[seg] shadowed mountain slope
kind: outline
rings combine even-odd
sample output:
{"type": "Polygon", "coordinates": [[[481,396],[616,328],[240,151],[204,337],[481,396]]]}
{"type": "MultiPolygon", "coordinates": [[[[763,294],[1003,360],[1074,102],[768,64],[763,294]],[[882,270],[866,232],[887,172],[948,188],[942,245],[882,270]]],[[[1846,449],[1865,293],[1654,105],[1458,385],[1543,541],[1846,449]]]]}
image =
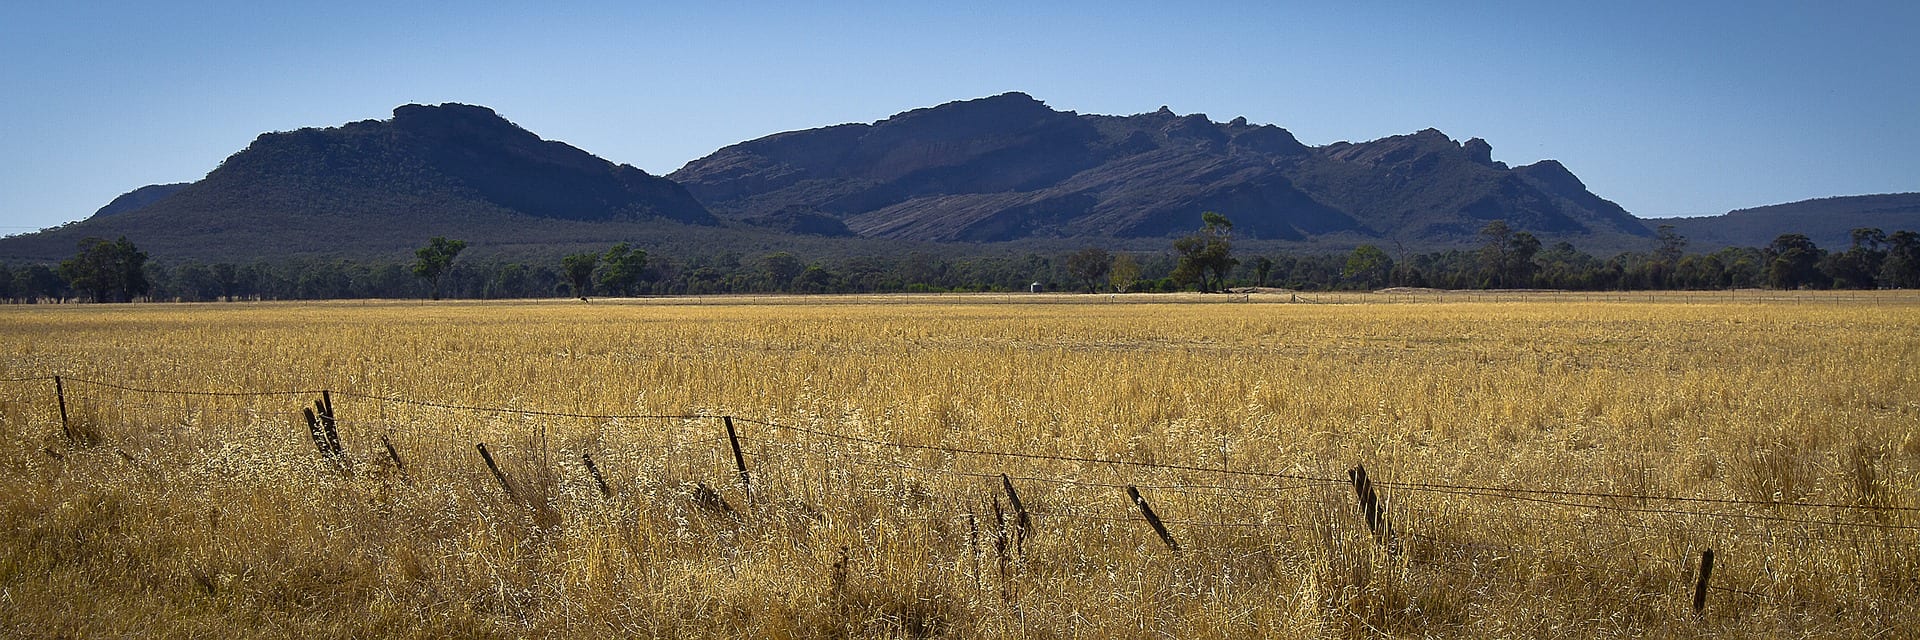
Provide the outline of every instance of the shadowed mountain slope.
{"type": "Polygon", "coordinates": [[[1737,210],[1717,216],[1646,220],[1649,226],[1672,224],[1679,233],[1688,237],[1692,250],[1710,250],[1727,246],[1757,247],[1766,245],[1782,234],[1795,233],[1806,235],[1821,247],[1840,249],[1850,245],[1850,231],[1855,228],[1878,228],[1889,234],[1897,230],[1920,231],[1920,193],[1897,193],[1823,198],[1737,210]]]}
{"type": "Polygon", "coordinates": [[[1558,162],[1546,161],[1515,169],[1491,160],[1491,147],[1477,139],[1458,144],[1435,129],[1368,142],[1308,147],[1277,126],[1249,124],[1243,117],[1221,124],[1201,114],[1178,115],[1167,109],[1131,116],[1084,115],[1054,110],[1024,93],[1012,93],[904,112],[881,121],[782,133],[726,147],[671,174],[722,217],[746,221],[795,206],[837,217],[861,236],[952,242],[996,242],[1038,237],[1162,238],[1198,227],[1199,212],[1213,210],[1230,216],[1238,236],[1266,240],[1303,240],[1334,234],[1356,239],[1393,238],[1420,244],[1456,242],[1471,237],[1488,221],[1504,218],[1519,229],[1560,236],[1646,236],[1645,226],[1618,206],[1594,195],[1558,162]]]}
{"type": "Polygon", "coordinates": [[[390,119],[263,134],[196,183],[145,187],[121,196],[84,221],[0,240],[0,260],[57,260],[71,255],[84,236],[127,237],[160,260],[250,260],[294,256],[403,258],[435,234],[466,239],[479,251],[544,257],[624,241],[702,253],[792,251],[804,246],[835,254],[885,253],[943,244],[963,253],[992,242],[994,251],[1055,251],[1094,245],[1137,251],[1166,248],[1165,239],[1197,229],[1201,211],[1219,211],[1233,220],[1235,237],[1249,247],[1338,251],[1366,242],[1419,250],[1476,245],[1478,229],[1497,219],[1549,242],[1566,240],[1594,252],[1650,249],[1653,226],[1671,223],[1693,239],[1693,248],[1764,245],[1780,233],[1806,233],[1824,246],[1840,245],[1851,227],[1914,228],[1920,193],[1835,198],[1752,209],[1708,218],[1641,220],[1592,192],[1569,169],[1552,159],[1515,167],[1493,160],[1491,145],[1477,138],[1459,142],[1434,129],[1363,142],[1308,146],[1280,127],[1170,111],[1118,116],[1062,112],[1019,92],[907,111],[879,121],[780,133],[725,147],[663,178],[605,160],[563,143],[544,140],[480,106],[399,106],[390,119]]]}
{"type": "MultiPolygon", "coordinates": [[[[449,104],[434,106],[408,105],[397,108],[391,119],[263,134],[195,184],[163,187],[161,196],[142,206],[109,206],[89,219],[42,232],[0,241],[0,257],[53,257],[70,255],[82,236],[128,237],[155,256],[388,255],[404,252],[436,234],[482,242],[512,242],[587,223],[715,225],[718,221],[679,184],[626,165],[617,165],[563,143],[543,140],[483,107],[449,104]]],[[[148,187],[115,201],[119,203],[156,188],[148,187]]]]}

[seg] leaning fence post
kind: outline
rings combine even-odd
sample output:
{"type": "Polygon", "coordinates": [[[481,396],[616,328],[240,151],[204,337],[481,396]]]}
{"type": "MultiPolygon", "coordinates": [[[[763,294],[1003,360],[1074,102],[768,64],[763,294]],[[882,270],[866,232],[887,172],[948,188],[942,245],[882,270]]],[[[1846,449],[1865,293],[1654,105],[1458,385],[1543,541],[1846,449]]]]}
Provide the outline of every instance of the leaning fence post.
{"type": "Polygon", "coordinates": [[[994,546],[996,551],[998,571],[1001,579],[1003,600],[1010,595],[1005,588],[1010,560],[1007,550],[1009,539],[1006,516],[999,500],[996,497],[993,501],[994,519],[994,546]]]}
{"type": "Polygon", "coordinates": [[[343,458],[345,453],[337,432],[337,420],[328,390],[322,390],[322,398],[317,404],[321,409],[319,417],[325,433],[327,447],[330,451],[330,457],[343,458]]]}
{"type": "Polygon", "coordinates": [[[1024,555],[1024,541],[1031,527],[1031,519],[1020,498],[1011,483],[1010,477],[1003,472],[1000,476],[1003,482],[1003,487],[1017,516],[1015,533],[1016,549],[1024,555]]]}
{"type": "Polygon", "coordinates": [[[389,455],[392,462],[399,471],[405,473],[405,466],[396,449],[386,434],[380,434],[381,441],[389,455]]]}
{"type": "Polygon", "coordinates": [[[742,451],[731,416],[723,416],[723,419],[740,479],[740,480],[751,504],[752,494],[749,472],[744,460],[742,451]]]}
{"type": "Polygon", "coordinates": [[[1713,566],[1714,552],[1710,548],[1703,551],[1701,560],[1700,573],[1695,590],[1693,602],[1693,609],[1696,615],[1702,612],[1706,603],[1707,593],[1711,571],[1713,566]]]}
{"type": "Polygon", "coordinates": [[[509,497],[517,500],[517,496],[506,476],[500,469],[484,443],[476,443],[476,448],[487,466],[509,497]]]}
{"type": "Polygon", "coordinates": [[[725,500],[723,496],[703,482],[696,481],[694,486],[692,500],[696,505],[718,513],[730,515],[737,515],[735,509],[725,500]]]}
{"type": "Polygon", "coordinates": [[[303,415],[309,427],[310,436],[320,454],[325,458],[332,458],[324,433],[317,418],[314,410],[309,408],[303,408],[303,415]]]}
{"type": "Polygon", "coordinates": [[[67,407],[64,397],[64,392],[62,378],[57,375],[53,376],[63,433],[69,444],[77,444],[73,433],[69,425],[69,421],[67,407]]]}
{"type": "Polygon", "coordinates": [[[981,585],[981,577],[980,558],[982,554],[980,540],[980,535],[975,515],[969,507],[967,522],[968,524],[972,571],[977,590],[981,585]]]}
{"type": "Polygon", "coordinates": [[[1349,476],[1370,532],[1384,541],[1390,536],[1391,530],[1384,513],[1385,509],[1380,506],[1373,484],[1362,465],[1357,465],[1349,471],[1349,476]]]}
{"type": "Polygon", "coordinates": [[[585,467],[601,493],[605,497],[610,498],[613,492],[605,481],[601,473],[592,459],[589,453],[583,452],[581,456],[585,467]]]}
{"type": "Polygon", "coordinates": [[[1134,485],[1130,485],[1125,488],[1131,500],[1135,504],[1164,543],[1173,551],[1179,551],[1180,547],[1168,531],[1160,519],[1134,485]]]}

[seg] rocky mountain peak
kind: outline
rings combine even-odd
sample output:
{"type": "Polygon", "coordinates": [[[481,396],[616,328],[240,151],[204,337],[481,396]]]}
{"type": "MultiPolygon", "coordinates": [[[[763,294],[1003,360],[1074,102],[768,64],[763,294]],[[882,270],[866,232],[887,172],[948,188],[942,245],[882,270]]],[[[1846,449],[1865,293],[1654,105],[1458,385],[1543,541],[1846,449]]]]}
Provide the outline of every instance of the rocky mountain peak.
{"type": "Polygon", "coordinates": [[[1586,185],[1574,174],[1561,163],[1552,159],[1544,159],[1532,164],[1519,167],[1515,170],[1531,179],[1549,185],[1556,191],[1577,192],[1586,190],[1586,185]]]}
{"type": "Polygon", "coordinates": [[[1472,160],[1478,163],[1486,165],[1493,165],[1491,144],[1476,136],[1463,143],[1462,147],[1469,155],[1472,160]]]}

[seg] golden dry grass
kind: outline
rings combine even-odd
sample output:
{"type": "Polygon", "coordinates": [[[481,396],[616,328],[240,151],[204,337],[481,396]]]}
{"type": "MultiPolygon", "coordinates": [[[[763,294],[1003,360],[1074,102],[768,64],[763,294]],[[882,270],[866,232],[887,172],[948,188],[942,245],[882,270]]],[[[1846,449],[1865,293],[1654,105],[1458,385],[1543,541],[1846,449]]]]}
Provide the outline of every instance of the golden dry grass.
{"type": "Polygon", "coordinates": [[[0,378],[64,374],[72,425],[94,444],[65,442],[49,381],[1,382],[0,636],[1075,637],[1911,636],[1920,625],[1920,527],[1920,505],[1920,297],[1891,293],[1839,297],[1658,295],[1592,302],[1579,295],[1344,297],[1290,305],[1291,297],[932,296],[493,303],[361,303],[0,308],[0,378]],[[152,389],[231,391],[333,389],[352,469],[344,473],[319,459],[298,412],[313,396],[181,396],[124,391],[89,381],[152,389]],[[577,418],[428,407],[377,398],[590,414],[737,415],[755,492],[742,492],[720,421],[706,418],[577,418]],[[1396,537],[1382,546],[1367,531],[1342,481],[1357,462],[1384,484],[1396,537]],[[1036,525],[1023,545],[994,516],[1002,472],[1011,475],[1036,525]],[[1724,500],[1692,502],[1542,494],[1493,496],[1395,482],[1724,500]],[[1124,495],[1138,484],[1184,549],[1165,549],[1124,495]],[[1706,614],[1691,614],[1693,571],[1705,547],[1718,553],[1706,614]],[[978,455],[897,444],[1173,465],[1177,468],[978,455]],[[472,444],[486,441],[518,488],[510,500],[481,463],[472,444]],[[616,495],[603,499],[579,464],[582,452],[598,461],[616,495]],[[735,514],[696,501],[701,486],[716,488],[735,514]],[[390,465],[380,437],[391,440],[407,469],[390,465]],[[1811,509],[1763,502],[1844,504],[1811,509]]]}

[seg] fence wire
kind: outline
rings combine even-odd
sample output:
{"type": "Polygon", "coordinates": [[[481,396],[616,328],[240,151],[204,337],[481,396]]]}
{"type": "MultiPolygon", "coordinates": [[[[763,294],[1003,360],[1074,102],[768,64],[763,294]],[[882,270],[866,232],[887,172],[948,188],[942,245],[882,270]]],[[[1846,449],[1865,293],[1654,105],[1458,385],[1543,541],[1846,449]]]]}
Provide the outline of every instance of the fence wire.
{"type": "MultiPolygon", "coordinates": [[[[1001,483],[1090,491],[1073,504],[1055,505],[1046,489],[1029,498],[1026,514],[1037,519],[1144,525],[1144,514],[1126,507],[1120,491],[1131,488],[1151,493],[1156,505],[1174,513],[1227,500],[1217,519],[1160,517],[1178,536],[1217,530],[1215,540],[1251,539],[1263,533],[1341,529],[1368,531],[1356,522],[1343,527],[1323,521],[1297,522],[1298,514],[1316,509],[1326,513],[1355,499],[1350,478],[1062,454],[893,441],[775,420],[707,413],[665,414],[619,414],[471,405],[349,391],[307,390],[249,391],[159,389],[62,376],[69,393],[99,405],[149,416],[184,415],[182,424],[199,424],[211,415],[240,417],[261,425],[281,410],[260,405],[221,406],[194,398],[332,397],[382,404],[491,415],[602,421],[590,435],[549,448],[544,422],[517,436],[548,465],[591,449],[596,459],[668,465],[731,464],[730,443],[757,466],[780,468],[782,459],[807,459],[823,469],[854,466],[894,473],[945,477],[981,485],[972,496],[942,495],[949,504],[1000,498],[1001,483]],[[1217,479],[1210,482],[1125,481],[1125,470],[1217,479]],[[959,462],[964,456],[1018,462],[1003,473],[959,462]],[[685,439],[693,421],[709,421],[712,435],[685,439]],[[118,391],[118,398],[74,393],[76,386],[118,391]],[[727,422],[760,427],[755,433],[720,431],[727,422]],[[593,448],[609,436],[623,438],[609,450],[593,448]],[[644,423],[664,420],[691,422],[656,429],[644,423]],[[1111,493],[1110,505],[1084,498],[1111,493]],[[186,398],[176,405],[158,397],[186,398]]],[[[1376,490],[1401,493],[1384,511],[1387,521],[1414,515],[1427,523],[1495,517],[1542,532],[1602,528],[1713,539],[1749,539],[1768,546],[1784,542],[1850,544],[1846,531],[1873,531],[1885,536],[1920,530],[1916,525],[1791,515],[1780,510],[1827,510],[1831,514],[1874,516],[1920,512],[1920,506],[1794,502],[1375,479],[1376,490]],[[1660,525],[1666,519],[1713,519],[1722,525],[1704,533],[1693,523],[1660,525]],[[1640,518],[1564,517],[1568,513],[1619,514],[1640,518]],[[1442,503],[1408,504],[1415,494],[1434,496],[1442,503]],[[1567,511],[1539,511],[1533,504],[1567,511]]],[[[1474,549],[1533,562],[1570,566],[1631,581],[1645,578],[1644,570],[1588,563],[1569,555],[1473,541],[1474,549]]],[[[361,433],[361,444],[396,433],[395,422],[361,415],[351,420],[332,417],[335,425],[361,433]]],[[[902,519],[954,523],[976,520],[973,511],[912,509],[896,515],[902,519]]],[[[525,426],[525,420],[485,427],[461,426],[431,446],[452,445],[456,439],[525,426]]],[[[1772,602],[1775,596],[1722,583],[1706,586],[1710,591],[1772,602]]],[[[307,434],[296,419],[287,420],[298,433],[277,437],[237,435],[244,440],[298,442],[307,434]]],[[[1396,531],[1392,534],[1430,545],[1466,545],[1425,533],[1396,531]]],[[[1407,556],[1407,562],[1461,571],[1450,563],[1407,556]]],[[[54,381],[55,375],[0,378],[7,383],[54,381]]],[[[812,483],[804,474],[775,474],[772,478],[812,483]]],[[[1661,575],[1687,575],[1687,567],[1674,565],[1661,575]]],[[[754,472],[755,494],[767,474],[754,472]]],[[[441,437],[414,441],[412,449],[441,437]]]]}
{"type": "MultiPolygon", "coordinates": [[[[1227,477],[1293,481],[1302,484],[1266,486],[1185,484],[1174,485],[1133,484],[1141,488],[1191,492],[1211,490],[1238,494],[1348,484],[1345,478],[1070,455],[896,442],[748,417],[706,413],[666,414],[594,413],[458,404],[349,391],[307,390],[225,391],[144,388],[92,379],[61,376],[64,381],[140,394],[212,397],[332,396],[370,401],[468,412],[593,420],[727,420],[836,441],[901,450],[926,451],[957,455],[1183,472],[1227,477]]],[[[1568,498],[1760,507],[1819,509],[1865,512],[1920,512],[1920,507],[1909,506],[1795,502],[1441,483],[1375,480],[1371,483],[1377,488],[1467,497],[1512,500],[1582,509],[1680,516],[1715,517],[1818,526],[1857,527],[1892,530],[1920,530],[1920,526],[1793,517],[1724,511],[1629,506],[1560,499],[1568,498]]],[[[1060,477],[1020,476],[1023,481],[1116,488],[1130,485],[1060,477]]],[[[261,417],[261,411],[197,407],[184,409],[191,413],[217,413],[261,417]]],[[[999,474],[908,467],[913,470],[951,473],[970,477],[997,478],[999,474]]],[[[7,382],[54,380],[55,375],[0,379],[7,382]]],[[[127,407],[154,410],[169,408],[148,403],[122,403],[127,407]]],[[[756,439],[741,433],[736,438],[750,443],[756,439]]]]}

